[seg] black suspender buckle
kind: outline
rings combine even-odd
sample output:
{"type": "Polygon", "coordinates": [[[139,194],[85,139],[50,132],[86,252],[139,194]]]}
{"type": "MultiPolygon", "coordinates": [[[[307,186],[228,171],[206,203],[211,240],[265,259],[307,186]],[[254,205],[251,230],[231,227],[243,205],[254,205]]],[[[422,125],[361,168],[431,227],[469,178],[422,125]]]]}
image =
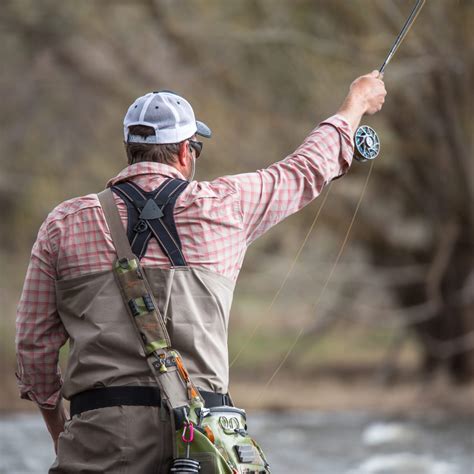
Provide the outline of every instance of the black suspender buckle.
{"type": "Polygon", "coordinates": [[[147,230],[148,229],[148,225],[146,221],[140,219],[137,223],[133,228],[133,231],[137,233],[141,233],[147,230]]]}

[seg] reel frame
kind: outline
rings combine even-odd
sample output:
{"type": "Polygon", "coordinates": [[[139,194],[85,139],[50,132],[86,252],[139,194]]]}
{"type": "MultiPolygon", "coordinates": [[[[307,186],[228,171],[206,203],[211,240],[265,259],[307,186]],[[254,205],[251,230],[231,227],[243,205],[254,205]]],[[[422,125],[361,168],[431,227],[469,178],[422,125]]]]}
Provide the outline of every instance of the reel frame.
{"type": "Polygon", "coordinates": [[[367,125],[362,125],[357,128],[354,137],[354,157],[358,162],[363,162],[375,159],[380,154],[380,140],[375,130],[367,125]]]}

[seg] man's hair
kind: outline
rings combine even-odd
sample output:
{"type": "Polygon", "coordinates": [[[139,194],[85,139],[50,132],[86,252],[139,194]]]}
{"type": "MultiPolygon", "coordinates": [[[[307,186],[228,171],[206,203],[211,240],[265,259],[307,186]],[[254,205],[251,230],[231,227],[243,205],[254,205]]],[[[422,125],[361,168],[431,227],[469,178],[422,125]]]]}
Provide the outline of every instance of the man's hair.
{"type": "MultiPolygon", "coordinates": [[[[154,162],[172,165],[176,163],[179,150],[179,143],[169,144],[154,144],[132,143],[125,143],[126,152],[129,165],[140,162],[154,162]]],[[[155,135],[155,130],[151,127],[140,125],[136,125],[129,128],[129,133],[133,135],[139,135],[145,137],[155,135]]]]}

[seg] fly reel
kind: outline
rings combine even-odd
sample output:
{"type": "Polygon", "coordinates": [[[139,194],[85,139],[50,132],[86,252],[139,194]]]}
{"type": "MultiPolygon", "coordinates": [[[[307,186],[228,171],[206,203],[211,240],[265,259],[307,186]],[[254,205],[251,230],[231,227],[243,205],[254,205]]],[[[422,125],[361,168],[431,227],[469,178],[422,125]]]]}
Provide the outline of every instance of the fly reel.
{"type": "Polygon", "coordinates": [[[354,158],[359,161],[362,162],[375,159],[379,155],[380,149],[380,141],[378,136],[374,129],[366,125],[364,125],[359,127],[356,131],[354,138],[354,158]]]}

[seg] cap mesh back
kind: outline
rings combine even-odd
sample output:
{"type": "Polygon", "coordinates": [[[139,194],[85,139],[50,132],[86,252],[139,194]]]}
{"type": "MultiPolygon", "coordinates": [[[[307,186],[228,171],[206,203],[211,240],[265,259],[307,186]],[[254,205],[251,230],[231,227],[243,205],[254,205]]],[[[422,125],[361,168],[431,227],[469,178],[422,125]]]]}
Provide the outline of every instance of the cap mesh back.
{"type": "MultiPolygon", "coordinates": [[[[124,119],[124,131],[125,141],[128,141],[128,130],[130,126],[139,124],[153,127],[155,130],[156,138],[155,143],[178,143],[192,136],[197,130],[197,125],[193,110],[188,101],[181,97],[171,92],[160,92],[158,93],[150,93],[137,99],[130,107],[124,119]]],[[[148,138],[147,143],[151,143],[148,138]]]]}

